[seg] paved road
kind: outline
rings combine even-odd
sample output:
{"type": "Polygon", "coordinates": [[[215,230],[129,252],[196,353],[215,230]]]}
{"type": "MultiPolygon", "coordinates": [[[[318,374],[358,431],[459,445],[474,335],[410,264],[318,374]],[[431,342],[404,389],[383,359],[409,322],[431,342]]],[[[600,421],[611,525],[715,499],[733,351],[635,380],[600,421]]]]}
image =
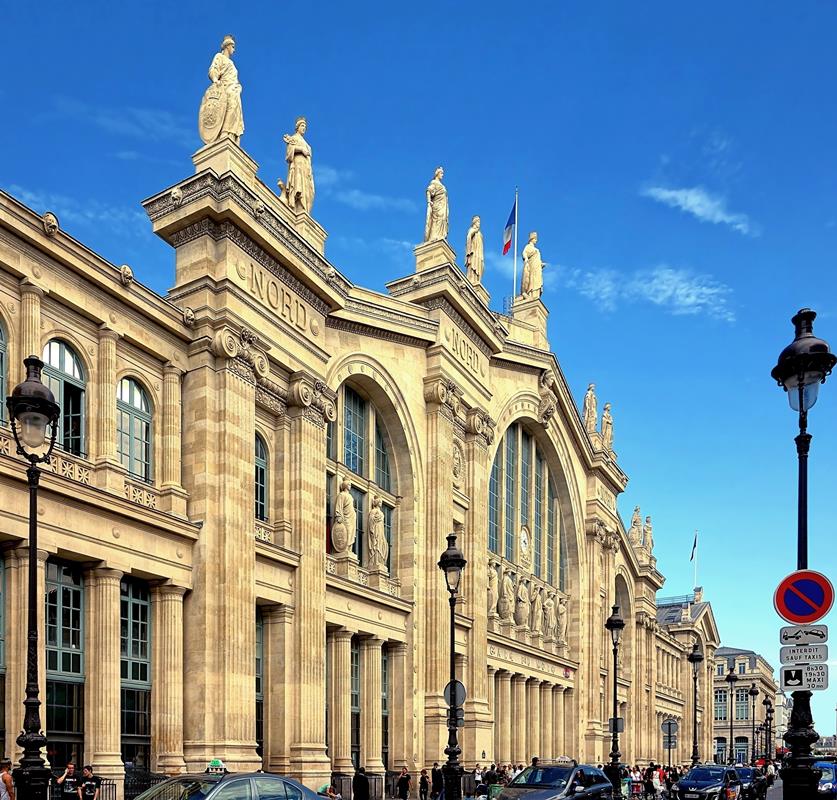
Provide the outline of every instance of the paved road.
{"type": "MultiPolygon", "coordinates": [[[[767,795],[766,800],[783,800],[782,781],[777,779],[773,786],[769,789],[767,795]]],[[[793,800],[790,797],[789,800],[793,800]]]]}

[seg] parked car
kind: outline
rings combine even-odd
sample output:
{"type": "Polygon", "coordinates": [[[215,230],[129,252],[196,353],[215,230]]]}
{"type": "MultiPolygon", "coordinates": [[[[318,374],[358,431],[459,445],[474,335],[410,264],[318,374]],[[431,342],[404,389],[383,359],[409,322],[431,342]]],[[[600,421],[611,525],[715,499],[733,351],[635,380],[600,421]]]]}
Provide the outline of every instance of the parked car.
{"type": "Polygon", "coordinates": [[[678,800],[729,800],[741,798],[742,783],[735,769],[721,765],[708,764],[694,767],[672,787],[672,796],[678,800]]]}
{"type": "Polygon", "coordinates": [[[587,800],[610,800],[613,796],[613,786],[603,772],[592,765],[578,764],[573,761],[562,762],[541,762],[536,766],[528,766],[499,793],[498,800],[555,800],[572,797],[587,800]]]}
{"type": "Polygon", "coordinates": [[[835,762],[817,761],[814,766],[822,771],[822,775],[818,787],[818,793],[824,798],[837,798],[837,765],[835,762]]]}
{"type": "Polygon", "coordinates": [[[265,773],[204,773],[180,775],[161,782],[139,795],[138,800],[318,800],[318,795],[295,780],[287,777],[265,773]]]}
{"type": "Polygon", "coordinates": [[[760,800],[766,796],[767,790],[767,777],[759,768],[745,767],[736,767],[735,771],[741,781],[741,795],[742,800],[760,800]]]}

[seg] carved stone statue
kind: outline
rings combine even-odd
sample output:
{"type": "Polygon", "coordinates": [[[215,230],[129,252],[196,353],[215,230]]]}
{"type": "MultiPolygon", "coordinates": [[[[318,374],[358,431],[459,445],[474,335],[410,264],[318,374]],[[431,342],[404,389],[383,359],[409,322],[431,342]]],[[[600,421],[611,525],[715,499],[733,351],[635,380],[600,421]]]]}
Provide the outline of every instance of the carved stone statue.
{"type": "Polygon", "coordinates": [[[537,232],[530,232],[529,240],[522,253],[524,260],[521,284],[521,295],[525,298],[535,298],[540,297],[543,287],[543,271],[544,265],[542,261],[540,252],[536,245],[538,238],[537,232]]]}
{"type": "Polygon", "coordinates": [[[653,551],[653,530],[651,516],[647,515],[645,520],[645,524],[643,530],[643,545],[649,552],[653,551]]]}
{"type": "Polygon", "coordinates": [[[426,192],[427,206],[424,242],[429,242],[447,239],[449,224],[449,215],[447,191],[442,182],[444,171],[441,166],[436,169],[433,178],[427,188],[426,192]]]}
{"type": "Polygon", "coordinates": [[[629,539],[633,545],[640,545],[642,542],[643,536],[641,516],[640,511],[640,507],[636,506],[633,512],[629,532],[629,539]]]}
{"type": "Polygon", "coordinates": [[[498,606],[498,610],[501,620],[506,621],[511,621],[515,610],[515,590],[513,578],[513,573],[506,571],[503,576],[502,591],[498,606]]]}
{"type": "Polygon", "coordinates": [[[288,174],[286,183],[278,182],[281,194],[283,198],[291,210],[296,213],[303,212],[310,214],[313,206],[315,190],[312,166],[312,149],[303,136],[307,129],[307,120],[303,117],[298,117],[295,123],[295,134],[284,134],[283,140],[286,144],[286,155],[285,159],[288,164],[288,174]]]}
{"type": "Polygon", "coordinates": [[[231,58],[235,50],[235,38],[228,34],[222,41],[220,51],[214,56],[209,69],[209,77],[212,83],[205,93],[199,110],[199,133],[204,143],[209,144],[220,139],[229,138],[238,143],[244,130],[243,115],[241,100],[242,87],[238,79],[237,69],[231,58]]]}
{"type": "Polygon", "coordinates": [[[353,497],[349,490],[351,484],[347,481],[343,481],[340,486],[340,490],[334,501],[333,520],[331,536],[334,549],[338,554],[348,552],[354,544],[356,537],[356,511],[353,497]]]}
{"type": "Polygon", "coordinates": [[[484,271],[484,249],[483,236],[481,230],[481,221],[479,216],[474,216],[466,237],[465,254],[466,276],[470,283],[474,285],[479,285],[484,271]]]}
{"type": "Polygon", "coordinates": [[[588,433],[595,433],[597,424],[597,400],[595,392],[595,383],[590,383],[585,395],[583,405],[583,420],[585,428],[588,433]]]}
{"type": "Polygon", "coordinates": [[[555,598],[555,592],[549,592],[544,601],[544,635],[546,639],[554,639],[556,634],[557,620],[555,598]]]}
{"type": "Polygon", "coordinates": [[[521,579],[518,584],[516,597],[517,601],[515,611],[514,618],[516,625],[523,626],[529,624],[530,612],[530,598],[529,589],[525,580],[521,579]]]}
{"type": "Polygon", "coordinates": [[[607,451],[612,450],[613,442],[613,419],[610,411],[611,405],[610,403],[606,403],[602,414],[601,429],[602,442],[603,448],[607,451]]]}
{"type": "Polygon", "coordinates": [[[369,558],[369,565],[371,569],[386,569],[389,547],[386,539],[384,515],[382,509],[382,502],[380,497],[374,495],[369,513],[368,526],[369,558]]]}
{"type": "Polygon", "coordinates": [[[568,608],[568,601],[564,598],[559,598],[558,603],[558,608],[557,631],[556,639],[559,643],[566,644],[567,638],[567,632],[569,619],[568,608]]]}
{"type": "Polygon", "coordinates": [[[533,593],[532,600],[531,624],[530,625],[532,633],[538,634],[542,632],[543,622],[543,601],[542,590],[536,586],[533,593]]]}
{"type": "Polygon", "coordinates": [[[497,609],[499,597],[498,592],[498,575],[496,566],[493,562],[489,562],[488,570],[487,591],[487,610],[489,615],[497,614],[497,609]]]}

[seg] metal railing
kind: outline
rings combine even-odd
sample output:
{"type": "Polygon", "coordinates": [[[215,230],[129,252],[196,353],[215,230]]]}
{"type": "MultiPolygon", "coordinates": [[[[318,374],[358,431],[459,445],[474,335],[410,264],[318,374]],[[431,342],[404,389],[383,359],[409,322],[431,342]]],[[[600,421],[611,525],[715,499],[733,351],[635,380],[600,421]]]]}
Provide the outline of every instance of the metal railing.
{"type": "MultiPolygon", "coordinates": [[[[76,792],[69,792],[65,793],[62,786],[53,780],[50,784],[49,795],[49,800],[74,800],[77,796],[76,792]]],[[[99,800],[116,800],[117,795],[116,788],[117,790],[116,782],[110,779],[102,779],[100,787],[99,800]]]]}

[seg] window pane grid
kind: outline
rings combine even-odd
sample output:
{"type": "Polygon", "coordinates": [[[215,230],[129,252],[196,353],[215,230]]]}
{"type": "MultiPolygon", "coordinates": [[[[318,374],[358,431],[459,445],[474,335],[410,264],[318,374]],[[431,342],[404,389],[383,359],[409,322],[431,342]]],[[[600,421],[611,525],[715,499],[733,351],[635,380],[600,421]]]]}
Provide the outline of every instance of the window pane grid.
{"type": "Polygon", "coordinates": [[[47,562],[45,607],[46,625],[46,662],[47,672],[67,677],[74,676],[78,679],[83,678],[83,639],[82,634],[83,602],[81,576],[77,569],[54,562],[47,562]]]}
{"type": "Polygon", "coordinates": [[[151,481],[151,416],[148,410],[150,406],[146,393],[134,379],[124,378],[119,382],[117,392],[117,448],[121,463],[131,476],[147,481],[151,481]]]}
{"type": "Polygon", "coordinates": [[[490,552],[499,553],[499,528],[500,506],[500,476],[503,448],[500,446],[495,457],[491,470],[489,483],[488,536],[488,545],[490,552]]]}
{"type": "Polygon", "coordinates": [[[136,687],[147,688],[151,683],[150,656],[150,600],[147,587],[137,581],[125,579],[121,582],[121,651],[120,674],[123,687],[129,684],[136,687]]]}
{"type": "Polygon", "coordinates": [[[511,562],[514,558],[514,545],[516,516],[515,511],[515,485],[517,477],[517,426],[511,426],[506,435],[505,470],[505,558],[511,562]]]}
{"type": "Polygon", "coordinates": [[[535,483],[534,524],[534,573],[537,577],[541,577],[542,571],[542,550],[543,528],[543,477],[544,463],[539,453],[536,458],[535,483]]]}
{"type": "Polygon", "coordinates": [[[87,456],[83,449],[84,439],[84,376],[80,361],[73,350],[61,340],[51,340],[44,348],[42,358],[45,364],[43,374],[44,378],[61,410],[56,442],[61,449],[79,456],[87,456]]]}
{"type": "Polygon", "coordinates": [[[386,444],[380,425],[376,422],[375,429],[375,444],[376,474],[375,481],[379,486],[387,491],[391,491],[391,482],[389,460],[386,444]]]}
{"type": "Polygon", "coordinates": [[[366,418],[366,403],[359,395],[347,386],[344,391],[344,458],[347,468],[359,475],[365,477],[366,418]]]}
{"type": "Polygon", "coordinates": [[[268,520],[268,479],[267,448],[260,435],[255,435],[255,506],[254,511],[256,519],[264,521],[268,520]]]}
{"type": "Polygon", "coordinates": [[[531,437],[525,433],[522,434],[521,458],[521,464],[520,519],[521,525],[530,526],[530,499],[531,447],[531,437]]]}

